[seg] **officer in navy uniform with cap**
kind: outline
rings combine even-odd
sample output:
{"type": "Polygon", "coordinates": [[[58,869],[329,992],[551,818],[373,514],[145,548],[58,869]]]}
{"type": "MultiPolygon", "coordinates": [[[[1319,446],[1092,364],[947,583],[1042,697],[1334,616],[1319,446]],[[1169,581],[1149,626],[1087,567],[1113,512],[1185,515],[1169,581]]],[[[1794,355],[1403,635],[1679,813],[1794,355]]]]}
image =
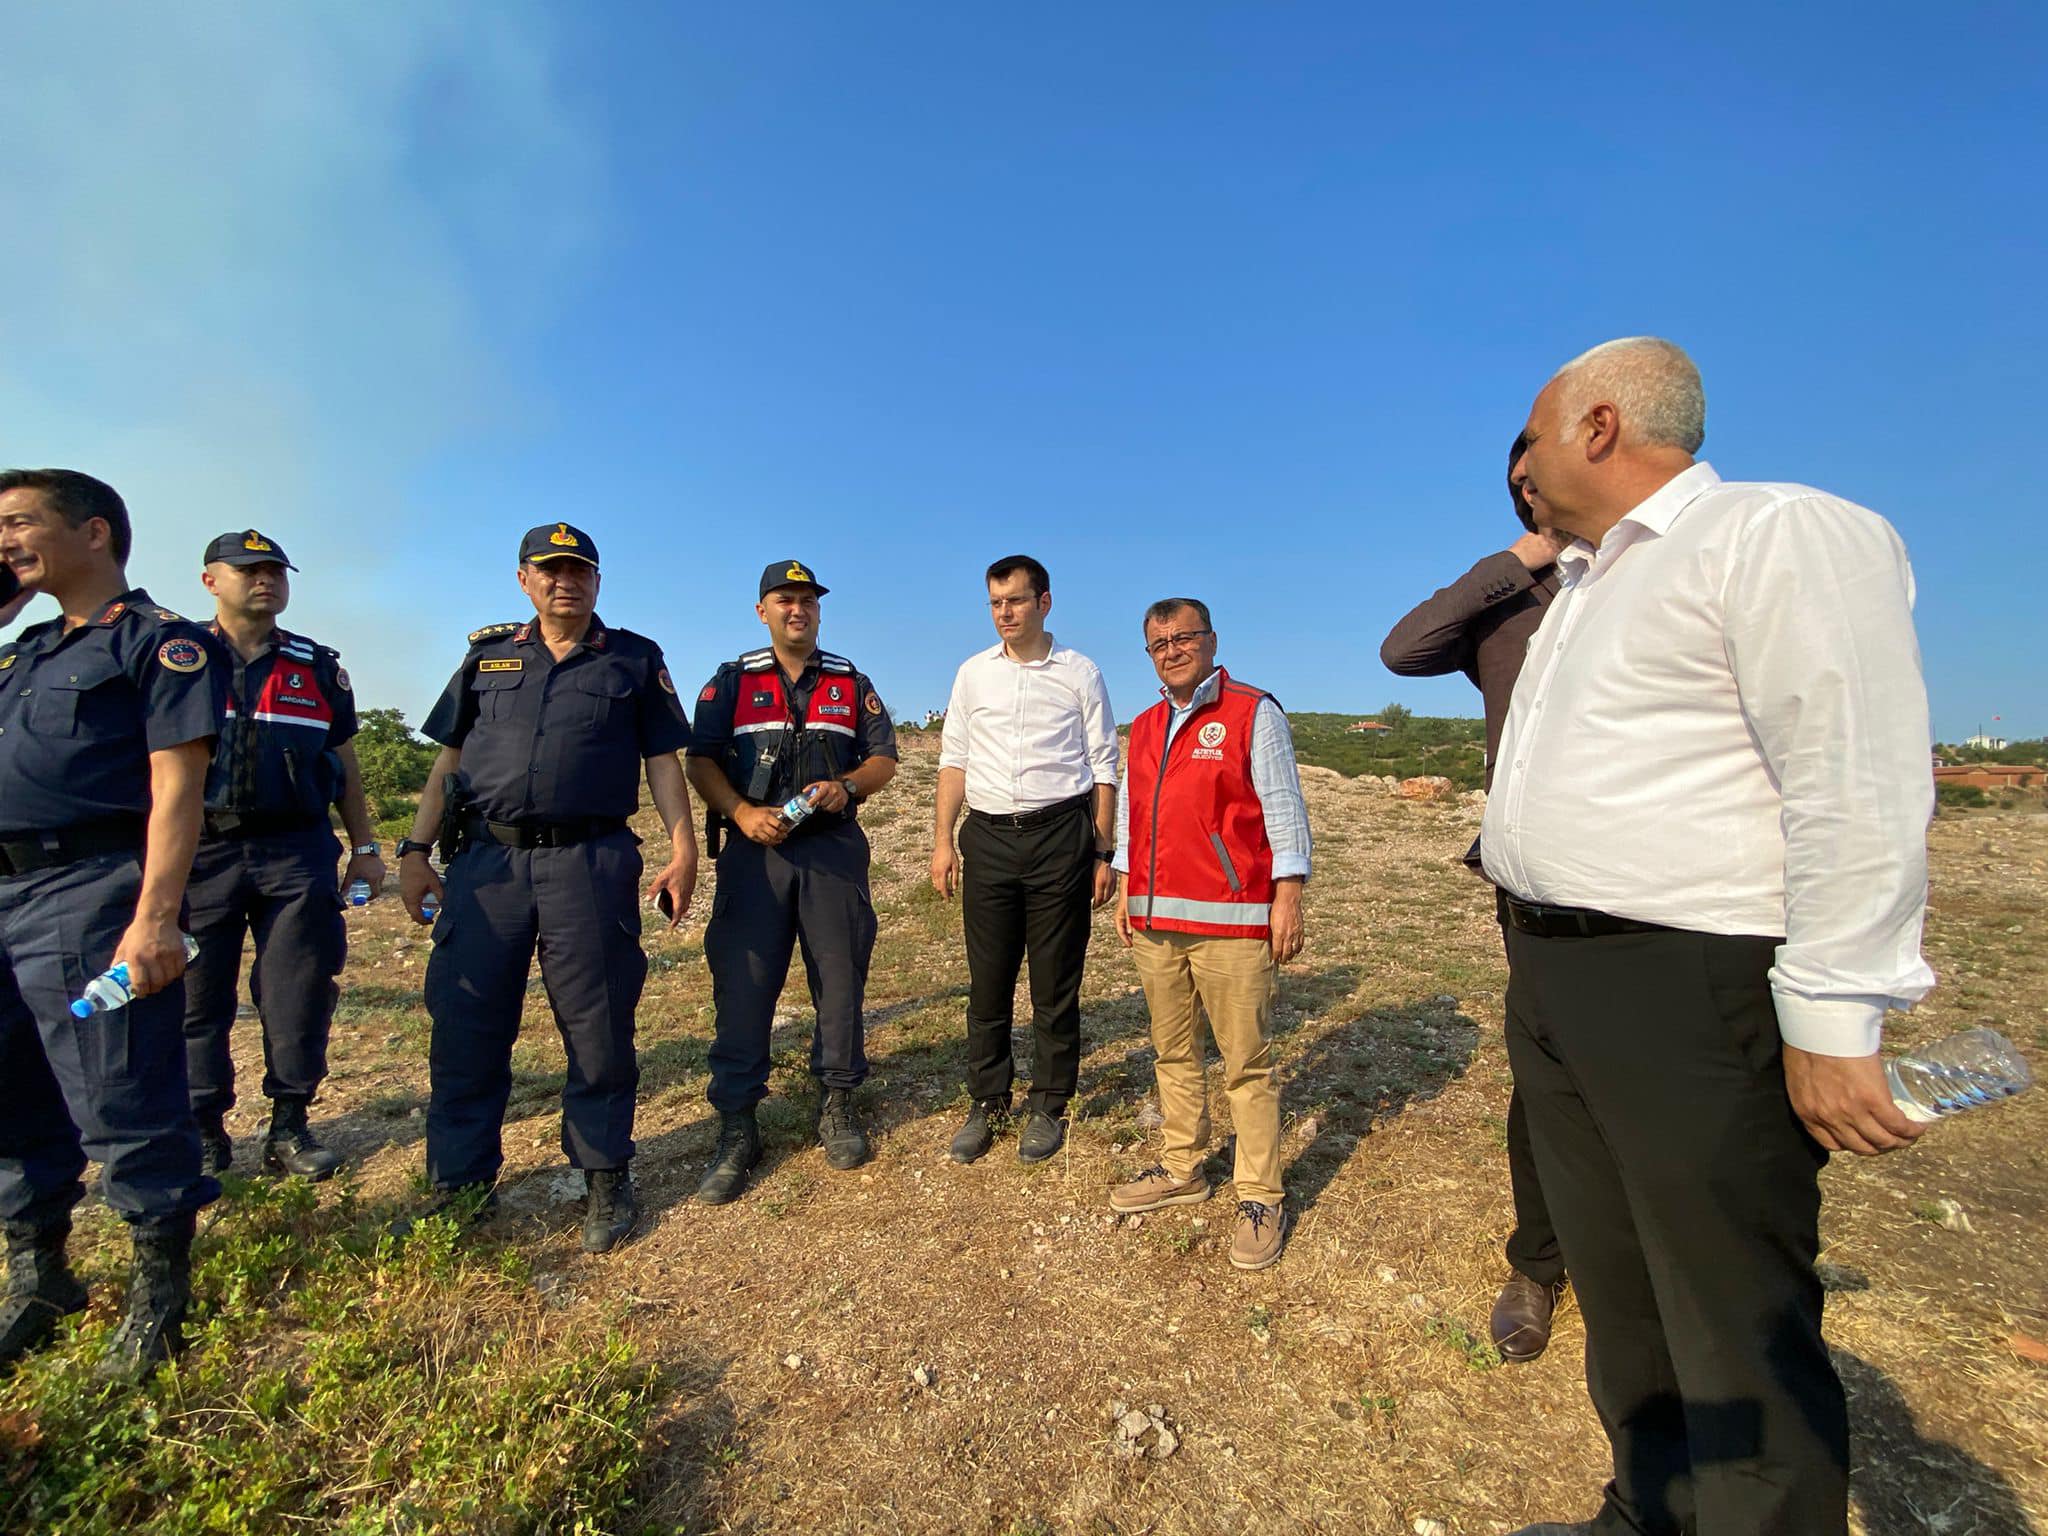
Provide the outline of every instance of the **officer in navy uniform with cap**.
{"type": "Polygon", "coordinates": [[[855,807],[887,785],[898,767],[893,724],[872,684],[846,659],[818,648],[819,600],[828,591],[803,562],[787,559],[765,568],[756,611],[772,643],[722,665],[697,697],[689,779],[705,802],[713,831],[728,826],[704,945],[717,1009],[708,1098],[722,1119],[718,1150],[696,1196],[701,1203],[724,1204],[737,1198],[761,1152],[754,1108],[767,1091],[771,1026],[794,946],[800,942],[816,1018],[810,1069],[820,1085],[817,1137],[834,1169],[856,1167],[869,1153],[851,1095],[867,1074],[861,1009],[876,927],[868,885],[869,849],[855,807]],[[780,808],[800,794],[810,802],[810,813],[793,823],[780,808]]]}
{"type": "Polygon", "coordinates": [[[221,534],[207,546],[202,581],[217,602],[212,634],[220,641],[229,684],[227,713],[207,785],[205,827],[188,886],[189,930],[200,946],[186,977],[187,1082],[208,1174],[227,1170],[233,1151],[223,1118],[235,1100],[230,1037],[245,935],[253,933],[256,947],[249,990],[261,1016],[265,1064],[263,1089],[273,1108],[262,1154],[265,1167],[317,1181],[332,1175],[341,1159],[313,1137],[307,1112],[326,1071],[326,1053],[346,945],[329,808],[338,803],[352,843],[345,881],[364,880],[374,898],[385,878],[352,743],[358,724],[350,682],[335,650],[280,628],[275,620],[289,602],[292,565],[279,545],[254,529],[221,534]]]}
{"type": "Polygon", "coordinates": [[[697,875],[697,848],[688,791],[677,752],[691,743],[690,727],[656,643],[597,618],[598,548],[585,531],[557,522],[528,531],[520,545],[518,579],[536,614],[529,622],[493,624],[470,634],[470,650],[422,728],[442,746],[410,836],[399,844],[401,897],[417,921],[429,893],[442,902],[424,988],[432,1025],[426,1167],[441,1209],[479,1215],[502,1162],[501,1127],[511,1088],[510,1062],[534,952],[568,1054],[561,1143],[571,1163],[587,1174],[583,1248],[606,1252],[630,1235],[638,1215],[629,1169],[638,1075],[633,1026],[646,972],[638,897],[642,860],[627,821],[637,808],[641,769],[671,843],[672,856],[649,891],[674,927],[687,910],[697,875]],[[426,854],[438,827],[447,866],[445,890],[426,854]],[[443,814],[452,778],[456,803],[443,814]]]}
{"type": "Polygon", "coordinates": [[[102,1197],[129,1224],[134,1253],[127,1312],[100,1367],[103,1378],[136,1375],[181,1348],[196,1211],[221,1193],[201,1167],[199,1137],[187,1098],[182,1032],[185,953],[180,911],[200,823],[205,778],[224,701],[218,656],[206,631],[159,606],[124,575],[132,534],[123,499],[105,483],[68,469],[0,472],[0,558],[26,591],[54,597],[62,612],[0,645],[0,1120],[0,1212],[8,1240],[9,1284],[0,1311],[0,1368],[49,1338],[61,1316],[83,1310],[87,1293],[68,1267],[65,1248],[88,1157],[102,1165],[102,1197]],[[70,1010],[96,975],[124,963],[135,1000],[79,1019],[70,1010]]]}

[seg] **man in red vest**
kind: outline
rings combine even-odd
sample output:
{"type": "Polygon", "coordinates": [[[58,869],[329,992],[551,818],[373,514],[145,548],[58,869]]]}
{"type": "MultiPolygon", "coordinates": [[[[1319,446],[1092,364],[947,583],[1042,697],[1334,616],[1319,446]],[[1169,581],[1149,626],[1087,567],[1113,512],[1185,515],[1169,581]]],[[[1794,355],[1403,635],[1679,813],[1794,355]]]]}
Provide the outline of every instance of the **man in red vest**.
{"type": "Polygon", "coordinates": [[[1148,1004],[1164,1128],[1161,1161],[1111,1193],[1112,1208],[1127,1214],[1206,1200],[1212,1191],[1204,1166],[1210,1131],[1199,1017],[1205,1012],[1225,1064],[1225,1088],[1236,1137],[1234,1184],[1238,1212],[1230,1258],[1237,1269],[1260,1270],[1280,1259],[1289,1225],[1280,1180],[1278,1091],[1272,1079],[1269,1025],[1277,966],[1297,956],[1303,944],[1302,888],[1310,869],[1310,833],[1287,718],[1271,696],[1236,681],[1215,663],[1217,639],[1206,604],[1191,598],[1168,598],[1150,606],[1143,622],[1147,649],[1163,685],[1162,700],[1134,721],[1118,806],[1119,936],[1133,951],[1148,1004]]]}

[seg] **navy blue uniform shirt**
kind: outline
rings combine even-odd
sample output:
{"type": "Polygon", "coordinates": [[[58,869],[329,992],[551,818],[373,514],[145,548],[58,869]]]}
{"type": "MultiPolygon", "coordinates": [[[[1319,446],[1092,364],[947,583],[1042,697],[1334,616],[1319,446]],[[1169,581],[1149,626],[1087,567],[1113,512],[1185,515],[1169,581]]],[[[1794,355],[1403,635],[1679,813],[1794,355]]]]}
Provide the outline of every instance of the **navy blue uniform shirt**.
{"type": "Polygon", "coordinates": [[[358,731],[352,687],[335,650],[278,628],[266,649],[246,663],[214,628],[229,686],[225,721],[207,783],[206,804],[209,810],[325,820],[342,787],[342,769],[335,750],[358,731]]]}
{"type": "Polygon", "coordinates": [[[537,623],[492,625],[471,634],[471,649],[421,728],[427,738],[462,750],[462,769],[485,816],[494,821],[566,821],[587,818],[629,818],[637,808],[642,761],[690,746],[691,731],[656,643],[628,630],[608,628],[594,615],[585,639],[557,663],[541,638],[537,623]]]}
{"type": "MultiPolygon", "coordinates": [[[[773,749],[777,757],[764,794],[749,797],[762,804],[780,805],[810,783],[841,778],[871,756],[899,757],[892,720],[868,677],[842,656],[816,649],[792,687],[787,676],[779,680],[784,705],[768,719],[763,680],[781,665],[768,647],[723,664],[697,695],[689,756],[717,759],[737,791],[747,796],[760,752],[773,749]],[[847,689],[845,703],[814,708],[820,684],[847,689]],[[741,690],[747,690],[747,708],[741,709],[741,690]],[[736,714],[749,717],[736,731],[736,714]]],[[[853,807],[842,813],[817,813],[800,825],[799,834],[854,820],[853,807]]]]}
{"type": "Polygon", "coordinates": [[[149,804],[149,753],[218,736],[225,702],[225,670],[213,639],[203,628],[155,604],[143,589],[130,589],[91,619],[66,633],[61,617],[34,625],[0,648],[0,833],[48,832],[112,815],[147,812],[149,804]]]}

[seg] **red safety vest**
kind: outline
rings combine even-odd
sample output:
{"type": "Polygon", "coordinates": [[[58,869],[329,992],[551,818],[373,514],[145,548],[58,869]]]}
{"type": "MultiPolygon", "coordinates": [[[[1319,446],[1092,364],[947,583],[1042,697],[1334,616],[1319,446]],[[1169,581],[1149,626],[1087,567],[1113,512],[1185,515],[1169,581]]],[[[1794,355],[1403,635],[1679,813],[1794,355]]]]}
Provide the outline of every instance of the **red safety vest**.
{"type": "Polygon", "coordinates": [[[1167,744],[1171,705],[1166,699],[1144,712],[1131,727],[1127,775],[1129,812],[1128,907],[1132,928],[1222,937],[1268,938],[1273,891],[1272,858],[1261,805],[1251,774],[1251,734],[1262,691],[1234,682],[1223,670],[1215,700],[1195,708],[1167,744]]]}

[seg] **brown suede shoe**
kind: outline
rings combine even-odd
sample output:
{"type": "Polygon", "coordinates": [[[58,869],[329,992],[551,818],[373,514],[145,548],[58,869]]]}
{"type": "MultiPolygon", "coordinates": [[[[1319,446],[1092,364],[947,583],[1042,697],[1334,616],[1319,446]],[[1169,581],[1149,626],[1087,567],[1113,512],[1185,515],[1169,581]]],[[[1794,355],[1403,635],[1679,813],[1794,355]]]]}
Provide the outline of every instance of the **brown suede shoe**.
{"type": "Polygon", "coordinates": [[[1567,1284],[1563,1279],[1547,1285],[1513,1272],[1496,1300],[1490,1316],[1491,1339],[1505,1362],[1524,1362],[1541,1356],[1550,1341],[1554,1312],[1567,1284]]]}
{"type": "Polygon", "coordinates": [[[1154,1165],[1132,1180],[1112,1189],[1109,1202],[1114,1210],[1126,1214],[1146,1212],[1176,1204],[1199,1203],[1208,1199],[1212,1191],[1207,1178],[1199,1171],[1187,1181],[1177,1180],[1160,1165],[1154,1165]]]}
{"type": "Polygon", "coordinates": [[[1235,1268],[1246,1271],[1261,1270],[1277,1262],[1282,1255],[1291,1221],[1284,1205],[1245,1200],[1240,1202],[1229,1259],[1235,1268]]]}

